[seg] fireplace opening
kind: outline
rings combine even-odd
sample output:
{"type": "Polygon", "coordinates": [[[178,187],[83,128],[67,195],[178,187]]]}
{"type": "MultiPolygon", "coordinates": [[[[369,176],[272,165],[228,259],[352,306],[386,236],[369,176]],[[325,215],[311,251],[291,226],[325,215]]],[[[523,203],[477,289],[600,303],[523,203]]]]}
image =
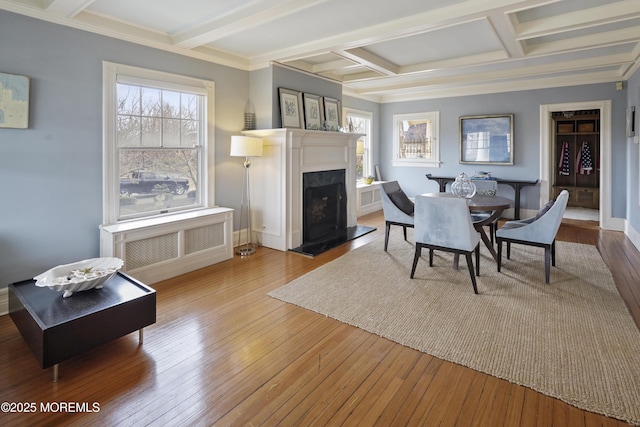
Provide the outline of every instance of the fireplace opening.
{"type": "Polygon", "coordinates": [[[345,233],[347,226],[347,199],[345,181],[345,169],[333,170],[303,173],[303,245],[322,241],[333,237],[339,233],[345,233]]]}
{"type": "Polygon", "coordinates": [[[361,226],[348,227],[348,209],[346,185],[346,171],[343,169],[303,173],[302,200],[302,246],[290,250],[306,255],[313,256],[326,251],[334,247],[375,230],[374,228],[361,226]]]}
{"type": "Polygon", "coordinates": [[[347,226],[346,215],[346,195],[344,184],[340,183],[332,184],[309,188],[305,189],[303,200],[304,217],[303,218],[303,243],[313,242],[332,237],[337,233],[346,231],[347,226]]]}

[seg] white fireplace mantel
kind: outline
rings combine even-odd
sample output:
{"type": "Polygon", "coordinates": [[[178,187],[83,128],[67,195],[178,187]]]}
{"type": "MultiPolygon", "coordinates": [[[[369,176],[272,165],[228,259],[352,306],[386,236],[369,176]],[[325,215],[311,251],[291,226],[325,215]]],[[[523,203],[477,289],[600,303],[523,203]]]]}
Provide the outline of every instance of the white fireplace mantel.
{"type": "Polygon", "coordinates": [[[303,214],[302,209],[303,197],[302,174],[308,172],[345,169],[347,200],[347,227],[355,226],[357,221],[356,202],[356,142],[363,134],[304,130],[298,129],[283,128],[251,131],[243,131],[244,135],[263,138],[264,143],[263,156],[252,158],[252,164],[249,170],[251,175],[251,197],[252,227],[256,241],[267,247],[283,251],[299,247],[302,243],[303,214]]]}

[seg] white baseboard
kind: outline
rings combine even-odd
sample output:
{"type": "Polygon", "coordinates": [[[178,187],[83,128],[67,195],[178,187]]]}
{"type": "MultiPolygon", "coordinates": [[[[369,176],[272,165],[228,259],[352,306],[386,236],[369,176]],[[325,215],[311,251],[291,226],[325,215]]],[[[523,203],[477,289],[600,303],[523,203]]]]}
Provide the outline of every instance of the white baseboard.
{"type": "Polygon", "coordinates": [[[631,241],[636,248],[640,251],[640,232],[630,225],[628,221],[625,221],[625,233],[627,236],[631,241]]]}
{"type": "Polygon", "coordinates": [[[8,287],[5,287],[0,289],[0,316],[8,314],[9,310],[8,301],[8,287]]]}
{"type": "MultiPolygon", "coordinates": [[[[237,230],[233,232],[233,239],[232,246],[235,248],[242,245],[246,244],[248,242],[248,238],[247,227],[241,230],[237,230]]],[[[254,233],[252,240],[252,243],[261,246],[261,243],[256,235],[260,233],[254,233]]]]}

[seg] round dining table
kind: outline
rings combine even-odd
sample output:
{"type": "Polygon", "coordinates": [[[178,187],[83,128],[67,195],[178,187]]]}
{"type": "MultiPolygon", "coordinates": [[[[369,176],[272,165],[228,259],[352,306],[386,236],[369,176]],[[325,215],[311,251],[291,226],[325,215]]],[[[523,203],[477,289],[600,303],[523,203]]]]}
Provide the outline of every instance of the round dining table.
{"type": "MultiPolygon", "coordinates": [[[[504,210],[512,206],[512,200],[498,196],[481,195],[477,194],[468,200],[468,204],[470,212],[490,212],[490,214],[477,221],[473,222],[475,228],[480,234],[482,240],[497,263],[497,253],[490,239],[485,232],[484,226],[491,224],[497,220],[502,214],[504,210]]],[[[424,193],[423,196],[436,197],[457,197],[452,194],[445,192],[424,193]]]]}

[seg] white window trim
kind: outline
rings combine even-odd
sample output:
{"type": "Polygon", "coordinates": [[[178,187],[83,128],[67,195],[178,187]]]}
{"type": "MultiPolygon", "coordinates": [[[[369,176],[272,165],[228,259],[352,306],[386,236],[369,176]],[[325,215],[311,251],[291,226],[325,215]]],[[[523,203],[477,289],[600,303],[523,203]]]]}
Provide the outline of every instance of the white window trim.
{"type": "Polygon", "coordinates": [[[393,114],[393,153],[392,166],[425,167],[440,167],[439,130],[440,115],[438,110],[433,112],[412,113],[404,114],[393,114]],[[433,135],[432,158],[426,159],[400,159],[399,126],[400,121],[407,120],[418,120],[423,119],[431,120],[433,125],[433,135]]]}
{"type": "Polygon", "coordinates": [[[365,152],[368,161],[365,163],[369,166],[369,170],[363,171],[363,176],[375,176],[374,170],[373,159],[373,113],[369,111],[361,110],[345,107],[343,109],[343,127],[348,129],[348,125],[347,116],[349,115],[365,119],[369,121],[369,127],[366,136],[368,144],[368,148],[365,152]]]}
{"type": "Polygon", "coordinates": [[[207,142],[203,150],[199,182],[207,187],[202,195],[202,205],[199,209],[207,209],[215,206],[215,175],[213,170],[215,163],[215,97],[215,83],[211,81],[104,61],[103,62],[103,224],[113,224],[124,221],[118,221],[119,213],[119,188],[113,184],[118,182],[119,177],[115,143],[116,133],[116,110],[115,105],[117,98],[116,84],[119,80],[117,75],[122,75],[120,80],[135,81],[136,79],[153,80],[157,87],[168,89],[179,89],[207,95],[204,116],[207,122],[204,131],[204,138],[207,142]]]}

